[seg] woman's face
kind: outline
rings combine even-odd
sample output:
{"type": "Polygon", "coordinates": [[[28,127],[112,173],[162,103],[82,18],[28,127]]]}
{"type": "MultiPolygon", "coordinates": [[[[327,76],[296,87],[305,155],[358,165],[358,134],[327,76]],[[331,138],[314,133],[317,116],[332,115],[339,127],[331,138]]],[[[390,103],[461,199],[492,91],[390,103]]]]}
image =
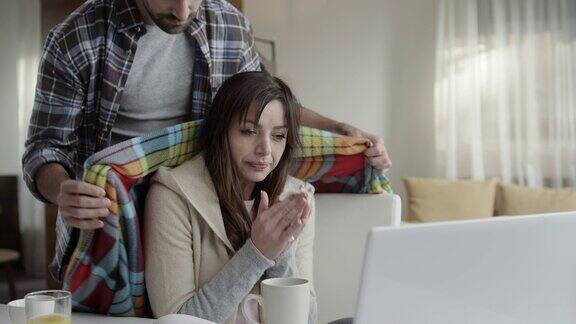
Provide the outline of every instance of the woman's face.
{"type": "Polygon", "coordinates": [[[245,121],[239,123],[238,119],[233,121],[228,131],[228,138],[233,162],[243,183],[243,187],[250,193],[255,183],[264,180],[269,173],[277,166],[282,156],[286,146],[287,128],[284,116],[284,107],[280,101],[274,100],[267,104],[264,109],[257,124],[255,124],[256,116],[256,110],[253,105],[249,110],[245,121]]]}

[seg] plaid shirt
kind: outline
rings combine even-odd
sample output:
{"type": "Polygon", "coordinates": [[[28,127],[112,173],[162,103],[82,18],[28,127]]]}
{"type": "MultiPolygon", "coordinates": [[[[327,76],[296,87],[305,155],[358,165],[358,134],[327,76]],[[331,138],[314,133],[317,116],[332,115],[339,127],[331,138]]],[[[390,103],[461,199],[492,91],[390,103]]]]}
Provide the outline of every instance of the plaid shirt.
{"type": "MultiPolygon", "coordinates": [[[[36,173],[43,164],[54,162],[61,164],[74,179],[82,175],[83,162],[92,154],[108,146],[124,88],[137,48],[138,40],[146,31],[143,20],[133,0],[88,0],[63,22],[50,31],[45,42],[39,70],[34,107],[30,122],[23,161],[24,177],[28,187],[37,198],[46,201],[38,192],[34,181],[36,173]]],[[[188,31],[195,40],[195,53],[190,110],[191,121],[202,118],[218,88],[228,77],[243,71],[259,70],[260,62],[254,44],[253,36],[248,20],[225,0],[203,0],[197,13],[188,31]]],[[[56,256],[50,270],[58,278],[59,270],[66,253],[71,231],[58,216],[56,256]]]]}

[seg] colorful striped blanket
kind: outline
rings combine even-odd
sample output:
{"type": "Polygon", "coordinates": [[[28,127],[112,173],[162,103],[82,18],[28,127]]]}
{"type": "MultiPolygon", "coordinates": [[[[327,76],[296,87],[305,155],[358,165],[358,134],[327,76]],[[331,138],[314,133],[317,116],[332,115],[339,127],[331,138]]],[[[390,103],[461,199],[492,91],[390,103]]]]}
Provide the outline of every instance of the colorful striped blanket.
{"type": "MultiPolygon", "coordinates": [[[[149,316],[145,289],[141,226],[138,216],[141,212],[147,187],[148,176],[162,166],[174,167],[191,158],[200,151],[199,138],[202,132],[203,121],[193,121],[164,129],[111,146],[91,156],[85,163],[84,181],[104,188],[107,196],[112,202],[109,216],[102,219],[105,227],[97,230],[82,230],[64,277],[64,289],[71,291],[74,310],[118,316],[149,316]]],[[[340,136],[327,132],[302,126],[300,133],[302,143],[294,162],[293,175],[311,183],[316,187],[316,192],[341,192],[374,193],[391,192],[389,181],[365,162],[363,153],[366,148],[367,139],[340,136]]]]}

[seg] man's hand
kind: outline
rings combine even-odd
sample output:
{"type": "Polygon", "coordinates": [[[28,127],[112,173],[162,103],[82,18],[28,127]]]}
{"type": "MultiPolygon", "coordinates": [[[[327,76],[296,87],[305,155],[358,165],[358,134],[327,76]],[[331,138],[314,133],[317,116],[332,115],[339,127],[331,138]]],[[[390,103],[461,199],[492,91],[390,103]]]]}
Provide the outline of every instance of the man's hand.
{"type": "Polygon", "coordinates": [[[66,223],[71,226],[82,229],[95,229],[103,227],[103,223],[99,218],[107,216],[109,212],[108,208],[111,204],[110,200],[105,197],[105,191],[100,187],[77,180],[66,180],[61,183],[60,188],[60,192],[57,198],[57,202],[61,215],[66,223]]]}
{"type": "Polygon", "coordinates": [[[36,176],[36,185],[41,195],[54,204],[58,205],[60,213],[63,218],[64,222],[73,227],[84,229],[92,229],[101,228],[104,223],[98,219],[108,215],[108,209],[111,205],[110,199],[105,198],[105,189],[80,181],[72,180],[65,169],[60,164],[54,163],[49,163],[40,168],[36,176]]]}
{"type": "Polygon", "coordinates": [[[381,137],[368,133],[362,131],[355,127],[345,123],[338,123],[338,131],[341,135],[357,137],[362,137],[366,138],[370,140],[369,147],[365,152],[365,156],[367,157],[368,161],[374,168],[383,172],[387,170],[392,166],[392,162],[388,156],[387,152],[385,148],[383,140],[381,137]]]}

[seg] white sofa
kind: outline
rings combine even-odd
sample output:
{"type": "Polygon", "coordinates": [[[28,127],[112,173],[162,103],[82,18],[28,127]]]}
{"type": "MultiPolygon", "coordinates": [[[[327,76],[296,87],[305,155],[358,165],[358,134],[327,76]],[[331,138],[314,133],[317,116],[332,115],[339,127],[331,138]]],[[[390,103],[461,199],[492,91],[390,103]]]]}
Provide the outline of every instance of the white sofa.
{"type": "Polygon", "coordinates": [[[401,201],[397,195],[382,194],[374,195],[352,194],[316,194],[316,212],[314,260],[314,284],[317,293],[318,313],[319,324],[345,317],[353,317],[355,313],[357,296],[360,280],[366,237],[369,229],[375,226],[399,226],[401,219],[401,201]]]}

